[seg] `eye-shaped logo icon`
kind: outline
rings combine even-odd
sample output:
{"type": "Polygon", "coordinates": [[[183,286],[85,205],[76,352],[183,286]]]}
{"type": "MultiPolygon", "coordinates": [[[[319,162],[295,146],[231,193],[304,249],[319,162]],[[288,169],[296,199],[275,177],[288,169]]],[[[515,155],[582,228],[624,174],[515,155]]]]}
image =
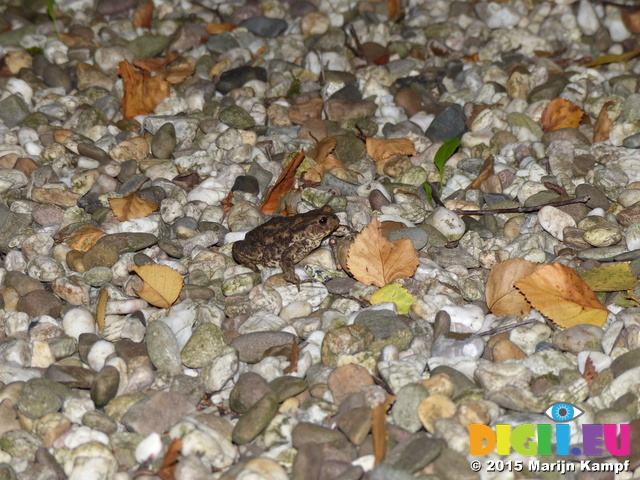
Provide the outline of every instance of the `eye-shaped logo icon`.
{"type": "Polygon", "coordinates": [[[573,405],[566,403],[557,403],[552,405],[544,412],[548,417],[557,422],[567,422],[572,420],[578,417],[584,413],[584,411],[577,407],[573,405]]]}

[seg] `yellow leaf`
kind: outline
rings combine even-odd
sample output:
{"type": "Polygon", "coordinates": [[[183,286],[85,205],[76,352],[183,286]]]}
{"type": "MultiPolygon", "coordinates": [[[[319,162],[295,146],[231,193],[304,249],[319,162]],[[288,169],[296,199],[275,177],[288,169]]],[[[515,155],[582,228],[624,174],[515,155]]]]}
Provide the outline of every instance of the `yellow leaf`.
{"type": "Polygon", "coordinates": [[[631,268],[629,263],[618,263],[618,264],[602,266],[583,272],[580,276],[593,291],[600,292],[610,292],[628,290],[635,288],[638,283],[638,279],[631,268]]]}
{"type": "Polygon", "coordinates": [[[492,313],[496,315],[518,315],[523,319],[529,312],[531,307],[521,292],[516,289],[515,283],[534,272],[541,265],[519,258],[513,258],[499,263],[495,265],[489,275],[485,290],[485,296],[487,305],[492,313]]]}
{"type": "Polygon", "coordinates": [[[375,285],[381,287],[397,279],[411,277],[417,268],[419,260],[412,243],[409,239],[404,238],[392,243],[382,234],[380,223],[375,216],[371,223],[358,234],[349,248],[347,255],[347,268],[354,278],[366,285],[375,285]]]}
{"type": "Polygon", "coordinates": [[[594,293],[573,269],[559,263],[543,265],[534,272],[521,280],[515,285],[525,296],[532,306],[560,327],[567,328],[582,324],[591,324],[602,327],[606,321],[608,314],[607,308],[600,303],[594,293]]]}
{"type": "Polygon", "coordinates": [[[162,308],[168,308],[175,302],[179,295],[183,285],[183,281],[181,275],[171,267],[155,264],[150,265],[134,266],[129,269],[135,272],[144,282],[143,288],[136,292],[140,298],[157,307],[162,308]]]}
{"type": "Polygon", "coordinates": [[[65,238],[65,242],[72,248],[79,251],[86,252],[105,234],[105,232],[91,225],[84,225],[76,230],[65,238]]]}
{"type": "Polygon", "coordinates": [[[121,198],[115,198],[109,199],[109,203],[112,210],[117,219],[122,222],[137,218],[143,218],[148,216],[153,212],[158,209],[158,204],[149,200],[142,199],[135,192],[127,195],[121,198]]]}
{"type": "Polygon", "coordinates": [[[366,139],[366,152],[374,161],[378,162],[395,155],[415,155],[416,153],[415,146],[412,140],[405,138],[383,139],[368,137],[366,139]]]}
{"type": "Polygon", "coordinates": [[[370,301],[372,305],[385,302],[391,302],[397,305],[399,314],[408,314],[409,308],[417,299],[410,294],[405,288],[398,283],[394,282],[384,286],[377,291],[371,296],[370,301]]]}
{"type": "Polygon", "coordinates": [[[103,288],[100,292],[96,309],[96,321],[97,325],[100,330],[104,329],[105,325],[106,309],[108,298],[108,294],[107,290],[103,288]]]}

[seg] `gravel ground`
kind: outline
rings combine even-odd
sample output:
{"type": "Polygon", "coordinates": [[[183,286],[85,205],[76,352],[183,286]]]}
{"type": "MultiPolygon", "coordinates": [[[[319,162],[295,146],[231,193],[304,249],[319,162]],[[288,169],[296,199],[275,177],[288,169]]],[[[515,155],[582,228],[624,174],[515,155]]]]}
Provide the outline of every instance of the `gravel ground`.
{"type": "Polygon", "coordinates": [[[45,1],[1,1],[0,30],[0,479],[350,480],[570,478],[587,479],[632,478],[640,463],[640,310],[616,291],[601,299],[610,311],[606,324],[558,328],[534,309],[526,318],[490,314],[484,295],[488,275],[497,263],[510,258],[562,263],[581,272],[610,262],[627,262],[640,274],[640,58],[618,56],[639,49],[640,20],[632,2],[510,0],[506,2],[406,0],[392,19],[386,2],[336,0],[188,1],[154,0],[150,25],[144,24],[150,8],[138,0],[58,0],[49,15],[45,1]],[[394,303],[369,304],[378,287],[361,284],[339,267],[340,247],[327,242],[298,265],[298,276],[314,279],[297,289],[270,267],[258,273],[234,263],[230,246],[267,219],[259,206],[291,156],[330,135],[336,139],[335,155],[346,168],[335,168],[289,192],[280,208],[300,213],[330,204],[343,225],[359,232],[377,214],[390,240],[410,239],[421,260],[413,276],[399,281],[418,300],[402,315],[394,303]],[[570,424],[570,443],[583,448],[580,424],[630,424],[632,449],[625,458],[589,457],[573,450],[570,455],[470,454],[469,424],[553,424],[544,411],[554,402],[568,402],[584,412],[570,424]],[[171,267],[184,279],[184,288],[170,309],[154,307],[137,295],[143,283],[130,268],[155,263],[171,267]],[[170,54],[131,101],[142,106],[166,91],[148,110],[123,117],[123,64],[170,54]],[[586,112],[578,125],[547,132],[542,117],[548,103],[560,96],[586,112]],[[366,153],[363,137],[408,138],[415,144],[416,155],[397,155],[376,164],[366,153]],[[117,220],[108,200],[134,193],[160,207],[145,218],[117,220]],[[445,164],[440,195],[446,207],[433,207],[422,185],[442,180],[433,158],[446,139],[461,137],[460,147],[445,164]],[[462,216],[451,211],[459,208],[492,210],[546,204],[582,196],[588,201],[531,212],[462,216]],[[595,473],[575,461],[595,458],[594,465],[623,468],[619,473],[595,473]],[[73,242],[97,228],[106,234],[94,246],[73,242]],[[529,472],[531,459],[558,466],[555,472],[529,472]],[[108,297],[104,326],[96,309],[101,292],[108,297]],[[473,183],[491,155],[495,165],[483,181],[473,183]],[[594,128],[599,116],[608,116],[610,129],[594,128]],[[596,377],[583,376],[589,357],[596,377]],[[611,55],[594,67],[589,61],[611,55]]]}

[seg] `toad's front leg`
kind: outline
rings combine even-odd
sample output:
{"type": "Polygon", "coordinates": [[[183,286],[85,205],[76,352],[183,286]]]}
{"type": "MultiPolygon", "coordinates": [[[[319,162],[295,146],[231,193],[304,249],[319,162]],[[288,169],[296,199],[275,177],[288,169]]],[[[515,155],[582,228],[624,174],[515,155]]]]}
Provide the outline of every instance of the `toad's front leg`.
{"type": "Polygon", "coordinates": [[[300,283],[309,283],[309,280],[302,281],[299,276],[295,274],[294,269],[295,264],[293,259],[294,255],[294,251],[289,251],[282,257],[281,264],[284,279],[288,282],[296,285],[299,292],[300,290],[300,283]]]}

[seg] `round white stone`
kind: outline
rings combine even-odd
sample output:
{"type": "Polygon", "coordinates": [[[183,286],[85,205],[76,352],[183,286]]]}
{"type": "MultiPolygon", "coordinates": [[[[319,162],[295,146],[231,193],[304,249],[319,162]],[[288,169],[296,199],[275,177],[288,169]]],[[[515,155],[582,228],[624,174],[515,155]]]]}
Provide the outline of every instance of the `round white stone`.
{"type": "Polygon", "coordinates": [[[462,220],[458,215],[443,207],[437,207],[431,215],[427,218],[426,223],[430,224],[445,236],[450,241],[455,241],[460,239],[464,235],[466,226],[462,220]]]}
{"type": "Polygon", "coordinates": [[[76,339],[77,340],[82,333],[97,333],[96,323],[92,313],[84,307],[77,307],[69,310],[63,317],[63,328],[66,334],[76,339]]]}
{"type": "Polygon", "coordinates": [[[443,306],[442,309],[448,313],[451,319],[451,330],[457,332],[477,332],[481,329],[484,322],[484,314],[481,308],[475,305],[469,304],[464,306],[448,305],[443,306]]]}

